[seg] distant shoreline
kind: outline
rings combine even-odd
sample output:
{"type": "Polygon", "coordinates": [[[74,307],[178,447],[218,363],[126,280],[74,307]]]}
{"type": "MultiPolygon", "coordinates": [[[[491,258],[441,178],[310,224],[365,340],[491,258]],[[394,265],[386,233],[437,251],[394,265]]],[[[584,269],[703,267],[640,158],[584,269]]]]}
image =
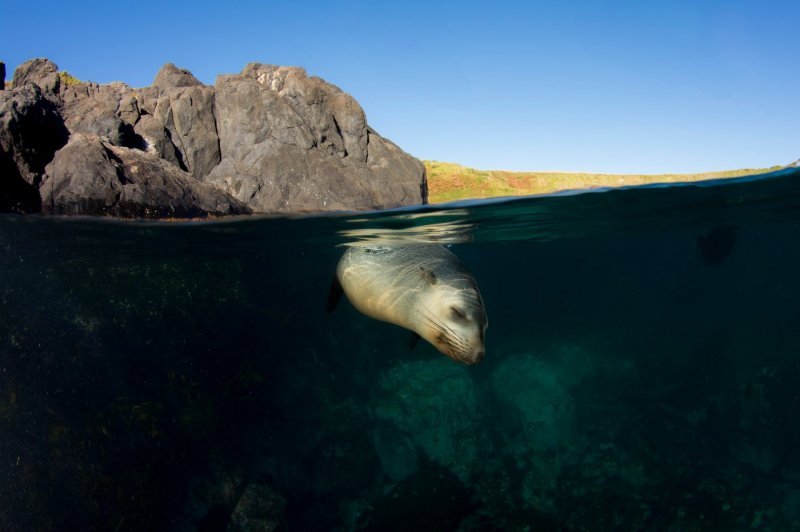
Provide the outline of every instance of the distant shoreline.
{"type": "Polygon", "coordinates": [[[775,166],[770,168],[729,170],[691,174],[601,174],[577,172],[559,172],[541,171],[519,172],[496,170],[478,170],[453,163],[425,160],[430,204],[466,199],[474,199],[495,197],[551,193],[564,190],[637,185],[657,183],[691,182],[704,180],[747,176],[779,170],[784,166],[775,166]]]}

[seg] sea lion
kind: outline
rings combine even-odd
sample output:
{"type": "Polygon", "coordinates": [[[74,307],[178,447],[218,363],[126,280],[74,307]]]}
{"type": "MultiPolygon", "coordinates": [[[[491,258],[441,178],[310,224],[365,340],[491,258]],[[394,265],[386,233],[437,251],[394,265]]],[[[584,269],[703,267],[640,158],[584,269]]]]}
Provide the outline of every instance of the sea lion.
{"type": "Polygon", "coordinates": [[[421,336],[444,354],[461,363],[475,364],[485,356],[485,331],[488,324],[483,301],[476,282],[463,263],[444,246],[411,244],[390,247],[350,247],[340,260],[332,283],[328,301],[328,312],[332,311],[343,292],[358,310],[367,316],[404,327],[415,333],[412,346],[421,336]]]}

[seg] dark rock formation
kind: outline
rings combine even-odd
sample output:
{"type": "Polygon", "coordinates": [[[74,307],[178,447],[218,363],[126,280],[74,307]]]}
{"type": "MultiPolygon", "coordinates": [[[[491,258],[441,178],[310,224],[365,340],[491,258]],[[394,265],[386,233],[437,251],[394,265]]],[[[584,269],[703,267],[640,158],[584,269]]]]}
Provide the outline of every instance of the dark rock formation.
{"type": "Polygon", "coordinates": [[[194,86],[196,87],[179,87],[166,90],[157,100],[153,116],[163,127],[167,137],[174,146],[180,167],[190,172],[198,179],[204,178],[220,161],[220,148],[214,112],[214,90],[210,87],[194,86]]]}
{"type": "Polygon", "coordinates": [[[13,81],[15,89],[22,88],[28,84],[38,85],[48,98],[55,99],[60,87],[60,78],[58,74],[58,67],[48,59],[38,58],[27,61],[15,69],[13,81]]]}
{"type": "Polygon", "coordinates": [[[155,77],[152,88],[156,90],[159,95],[172,88],[202,86],[202,84],[192,73],[185,69],[181,69],[177,67],[172,63],[168,63],[161,68],[155,77]]]}
{"type": "Polygon", "coordinates": [[[114,83],[106,85],[99,85],[95,83],[83,83],[61,88],[62,113],[65,119],[65,124],[71,133],[84,133],[93,134],[107,138],[110,143],[117,146],[134,147],[140,147],[140,141],[135,135],[133,125],[138,117],[131,114],[135,99],[131,102],[132,89],[123,83],[114,83]],[[120,113],[121,101],[126,98],[127,107],[120,113]],[[123,113],[126,119],[122,118],[123,113]]]}
{"type": "Polygon", "coordinates": [[[27,183],[38,187],[45,166],[52,158],[54,153],[67,142],[68,132],[64,125],[63,120],[56,106],[45,98],[38,85],[28,84],[11,91],[4,91],[0,96],[0,150],[4,157],[12,158],[19,174],[27,183]]]}
{"type": "Polygon", "coordinates": [[[32,59],[15,70],[13,91],[5,91],[0,99],[0,166],[0,211],[37,212],[41,195],[43,211],[54,213],[147,216],[187,216],[249,212],[282,212],[369,209],[424,203],[428,200],[424,166],[368,127],[363,110],[352,97],[317,77],[310,77],[300,68],[250,64],[238,75],[220,76],[214,87],[205,86],[189,72],[167,63],[158,73],[151,88],[135,89],[119,82],[102,85],[82,82],[60,74],[56,65],[45,59],[32,59]],[[57,154],[71,134],[74,139],[57,154]]]}
{"type": "Polygon", "coordinates": [[[96,136],[78,133],[72,136],[69,143],[60,150],[47,168],[47,175],[40,188],[43,211],[55,214],[78,214],[87,213],[134,217],[200,217],[208,214],[219,215],[250,213],[250,209],[225,193],[196,180],[190,174],[146,152],[112,145],[96,136]]]}
{"type": "Polygon", "coordinates": [[[466,530],[472,527],[458,527],[473,510],[470,493],[457,477],[447,470],[431,463],[429,466],[394,486],[385,496],[379,499],[365,515],[362,530],[371,531],[444,530],[466,530]]]}
{"type": "Polygon", "coordinates": [[[4,153],[0,153],[0,212],[28,213],[37,212],[41,209],[41,199],[36,188],[25,182],[21,177],[11,158],[4,153]]]}
{"type": "Polygon", "coordinates": [[[4,62],[0,61],[0,90],[5,90],[5,79],[6,73],[5,66],[4,62]]]}
{"type": "Polygon", "coordinates": [[[247,486],[231,516],[229,525],[227,529],[229,532],[248,531],[270,532],[280,529],[287,501],[278,493],[266,485],[252,484],[247,486]]]}
{"type": "Polygon", "coordinates": [[[363,111],[354,99],[337,88],[316,77],[308,77],[301,68],[251,64],[239,75],[221,76],[217,79],[215,108],[222,160],[205,179],[243,201],[257,211],[270,212],[381,208],[425,202],[427,198],[423,165],[368,128],[363,111]]]}
{"type": "Polygon", "coordinates": [[[135,134],[141,139],[142,146],[147,152],[155,155],[171,163],[177,167],[181,167],[181,160],[182,156],[168,136],[168,132],[160,122],[156,118],[149,114],[143,114],[134,127],[135,134]]]}
{"type": "Polygon", "coordinates": [[[47,163],[52,159],[55,152],[67,142],[68,133],[56,106],[49,100],[44,97],[38,85],[30,83],[11,91],[0,91],[0,212],[35,212],[39,210],[41,202],[37,188],[40,183],[47,163]]]}

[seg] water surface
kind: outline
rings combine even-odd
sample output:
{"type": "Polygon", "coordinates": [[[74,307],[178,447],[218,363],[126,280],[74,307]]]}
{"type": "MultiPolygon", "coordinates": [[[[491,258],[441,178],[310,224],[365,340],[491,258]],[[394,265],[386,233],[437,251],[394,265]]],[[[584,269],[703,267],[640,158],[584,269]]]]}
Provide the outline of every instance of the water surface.
{"type": "Polygon", "coordinates": [[[383,212],[285,218],[261,217],[189,223],[0,216],[0,530],[242,530],[280,526],[282,530],[462,530],[741,529],[788,530],[800,521],[800,343],[797,326],[800,285],[800,171],[788,170],[759,177],[430,206],[383,212]],[[332,314],[324,312],[328,287],[343,246],[439,241],[465,261],[480,285],[489,319],[486,359],[475,367],[460,366],[423,342],[409,351],[408,331],[361,316],[344,300],[332,314]]]}

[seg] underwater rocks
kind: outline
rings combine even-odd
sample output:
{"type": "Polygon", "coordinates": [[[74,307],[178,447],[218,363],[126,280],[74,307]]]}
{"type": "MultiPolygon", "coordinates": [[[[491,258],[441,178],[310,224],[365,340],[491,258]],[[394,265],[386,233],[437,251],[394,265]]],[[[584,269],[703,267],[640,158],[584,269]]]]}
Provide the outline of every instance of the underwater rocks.
{"type": "Polygon", "coordinates": [[[297,212],[384,208],[428,202],[424,165],[369,128],[362,107],[349,95],[318,77],[310,77],[300,68],[250,64],[240,74],[220,76],[213,87],[204,85],[188,71],[167,63],[158,73],[151,87],[136,89],[119,82],[102,85],[77,81],[46,59],[32,59],[15,70],[13,88],[0,94],[0,212],[38,212],[150,217],[219,215],[252,212],[297,212]],[[148,192],[124,198],[125,208],[109,207],[108,198],[120,187],[109,184],[108,153],[119,148],[150,173],[144,186],[141,179],[132,182],[148,192]],[[39,186],[63,179],[66,173],[83,183],[71,189],[66,204],[39,186]],[[69,143],[69,156],[55,156],[72,135],[94,136],[107,148],[103,151],[83,140],[69,143]],[[78,167],[67,166],[77,159],[84,160],[78,167]],[[215,196],[204,191],[217,189],[215,196]]]}
{"type": "Polygon", "coordinates": [[[392,481],[399,482],[417,472],[419,459],[415,443],[412,438],[404,433],[393,424],[378,424],[373,432],[373,445],[378,456],[382,470],[392,481]]]}
{"type": "Polygon", "coordinates": [[[360,529],[370,531],[446,530],[458,530],[461,523],[470,515],[474,505],[467,487],[448,470],[436,465],[430,465],[396,485],[384,496],[378,499],[362,519],[360,529]]]}
{"type": "Polygon", "coordinates": [[[245,490],[231,516],[227,531],[232,532],[271,532],[280,528],[286,504],[285,498],[268,486],[256,484],[250,484],[245,490]]]}
{"type": "Polygon", "coordinates": [[[571,396],[561,380],[559,375],[548,363],[533,355],[516,355],[505,360],[492,374],[492,390],[501,406],[500,413],[508,418],[505,423],[516,428],[504,434],[505,447],[516,456],[528,452],[542,452],[556,449],[570,438],[574,416],[574,406],[571,396]]]}
{"type": "Polygon", "coordinates": [[[573,434],[575,407],[571,396],[559,374],[550,364],[533,355],[516,355],[505,360],[492,374],[492,390],[499,405],[498,416],[502,425],[511,429],[503,431],[500,436],[504,453],[510,456],[523,473],[521,498],[525,505],[541,511],[555,511],[555,502],[552,498],[563,463],[572,460],[567,446],[573,434]]]}
{"type": "Polygon", "coordinates": [[[772,471],[780,464],[785,475],[800,476],[800,457],[796,451],[800,446],[800,429],[796,421],[800,415],[800,395],[797,390],[800,379],[800,365],[793,363],[783,366],[760,368],[749,381],[743,383],[738,390],[737,399],[739,409],[737,437],[733,440],[732,453],[739,462],[761,473],[767,474],[772,471]]]}
{"type": "Polygon", "coordinates": [[[245,483],[246,474],[241,468],[231,467],[220,462],[219,457],[215,457],[206,465],[207,469],[196,467],[198,474],[190,481],[188,499],[182,515],[173,521],[173,530],[226,530],[230,532],[250,531],[269,532],[281,528],[284,524],[287,501],[285,497],[269,485],[259,482],[245,483]]]}
{"type": "Polygon", "coordinates": [[[592,368],[588,353],[574,345],[553,346],[547,354],[521,354],[508,356],[492,371],[488,379],[477,383],[470,370],[444,359],[404,362],[386,371],[377,385],[372,404],[375,418],[373,440],[383,471],[392,482],[400,484],[432,466],[442,468],[472,491],[474,501],[494,513],[510,513],[513,508],[540,516],[556,512],[558,487],[566,468],[575,468],[586,455],[584,445],[576,437],[576,413],[572,390],[588,375],[592,368]]]}
{"type": "Polygon", "coordinates": [[[462,481],[468,480],[479,453],[482,437],[476,413],[479,411],[477,394],[468,368],[456,365],[446,358],[427,361],[417,361],[401,364],[387,372],[380,381],[374,412],[378,422],[396,428],[395,440],[390,442],[387,438],[388,428],[379,428],[374,441],[378,446],[377,452],[388,473],[395,478],[402,472],[411,472],[414,457],[408,441],[400,437],[404,435],[426,454],[427,459],[450,470],[462,481]]]}

